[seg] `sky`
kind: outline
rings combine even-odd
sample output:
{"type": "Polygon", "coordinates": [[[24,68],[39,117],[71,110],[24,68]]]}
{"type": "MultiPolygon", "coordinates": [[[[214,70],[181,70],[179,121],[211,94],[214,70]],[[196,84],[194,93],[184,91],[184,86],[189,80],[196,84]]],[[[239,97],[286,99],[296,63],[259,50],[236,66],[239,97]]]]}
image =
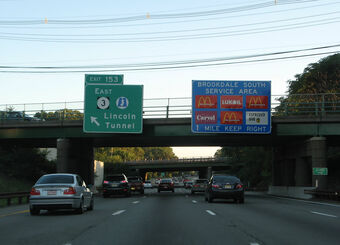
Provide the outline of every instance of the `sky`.
{"type": "MultiPolygon", "coordinates": [[[[252,80],[271,81],[271,95],[284,95],[287,91],[288,80],[301,73],[310,63],[314,63],[331,54],[339,51],[340,40],[340,0],[212,0],[208,1],[194,0],[176,0],[168,1],[144,0],[116,1],[106,0],[55,0],[0,0],[0,109],[5,105],[38,103],[84,101],[84,74],[124,74],[124,84],[144,84],[144,99],[191,97],[192,89],[192,80],[252,80]]],[[[196,152],[191,148],[177,149],[183,157],[213,155],[217,148],[198,148],[196,152]]]]}

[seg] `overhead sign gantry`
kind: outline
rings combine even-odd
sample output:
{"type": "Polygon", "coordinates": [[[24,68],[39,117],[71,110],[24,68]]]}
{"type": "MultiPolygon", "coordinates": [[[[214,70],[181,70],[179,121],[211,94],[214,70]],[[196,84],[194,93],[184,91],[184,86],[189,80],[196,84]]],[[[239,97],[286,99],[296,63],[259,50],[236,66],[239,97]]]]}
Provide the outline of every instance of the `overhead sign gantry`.
{"type": "Polygon", "coordinates": [[[271,133],[271,115],[270,111],[271,105],[271,81],[228,81],[206,80],[192,80],[192,132],[197,133],[243,133],[266,134],[271,133]]]}

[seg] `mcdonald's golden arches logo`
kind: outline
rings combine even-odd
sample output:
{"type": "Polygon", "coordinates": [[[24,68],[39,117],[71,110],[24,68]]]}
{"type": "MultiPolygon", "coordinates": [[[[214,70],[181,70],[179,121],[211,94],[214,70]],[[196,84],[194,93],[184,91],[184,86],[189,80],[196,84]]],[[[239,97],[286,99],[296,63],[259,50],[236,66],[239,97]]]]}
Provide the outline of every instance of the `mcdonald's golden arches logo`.
{"type": "Polygon", "coordinates": [[[221,124],[242,124],[243,122],[243,112],[241,111],[221,111],[221,124]]]}
{"type": "Polygon", "coordinates": [[[246,96],[246,108],[248,109],[252,109],[256,108],[257,109],[268,109],[268,96],[246,96]]]}
{"type": "Polygon", "coordinates": [[[195,98],[195,104],[196,108],[206,108],[210,109],[217,108],[217,96],[213,95],[214,96],[210,96],[196,95],[195,98]]]}

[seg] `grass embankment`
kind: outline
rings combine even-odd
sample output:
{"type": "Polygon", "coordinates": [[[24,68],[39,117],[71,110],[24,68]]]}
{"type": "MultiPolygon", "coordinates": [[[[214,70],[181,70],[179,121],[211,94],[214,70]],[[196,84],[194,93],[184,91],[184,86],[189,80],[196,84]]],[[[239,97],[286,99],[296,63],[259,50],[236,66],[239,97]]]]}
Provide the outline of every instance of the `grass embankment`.
{"type": "MultiPolygon", "coordinates": [[[[31,181],[26,181],[8,177],[1,174],[0,175],[0,193],[13,192],[26,192],[30,191],[31,188],[34,183],[29,182],[31,181]]],[[[0,207],[8,206],[7,205],[7,200],[5,199],[0,199],[0,207]]],[[[17,198],[13,198],[11,202],[13,205],[18,203],[18,199],[17,198]]]]}

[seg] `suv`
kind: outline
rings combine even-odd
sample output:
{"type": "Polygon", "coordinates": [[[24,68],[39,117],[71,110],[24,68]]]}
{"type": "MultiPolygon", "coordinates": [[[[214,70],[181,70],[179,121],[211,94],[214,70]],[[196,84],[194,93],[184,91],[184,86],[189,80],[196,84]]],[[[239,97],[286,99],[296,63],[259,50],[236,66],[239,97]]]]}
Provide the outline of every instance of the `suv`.
{"type": "Polygon", "coordinates": [[[158,187],[158,192],[163,191],[170,191],[174,192],[174,184],[172,180],[173,179],[161,179],[159,184],[158,187]]]}
{"type": "Polygon", "coordinates": [[[103,185],[103,197],[105,198],[113,194],[122,194],[128,197],[129,195],[130,197],[131,193],[128,180],[126,176],[123,174],[116,174],[118,175],[113,175],[107,176],[104,178],[103,185]]]}
{"type": "Polygon", "coordinates": [[[130,189],[133,192],[140,192],[140,194],[144,194],[144,186],[142,178],[137,176],[130,176],[132,177],[128,177],[128,178],[130,189]]]}
{"type": "Polygon", "coordinates": [[[206,189],[205,192],[205,199],[206,201],[211,202],[216,198],[230,199],[234,199],[235,202],[244,203],[244,190],[242,182],[237,177],[228,175],[213,175],[210,179],[206,189]]]}

